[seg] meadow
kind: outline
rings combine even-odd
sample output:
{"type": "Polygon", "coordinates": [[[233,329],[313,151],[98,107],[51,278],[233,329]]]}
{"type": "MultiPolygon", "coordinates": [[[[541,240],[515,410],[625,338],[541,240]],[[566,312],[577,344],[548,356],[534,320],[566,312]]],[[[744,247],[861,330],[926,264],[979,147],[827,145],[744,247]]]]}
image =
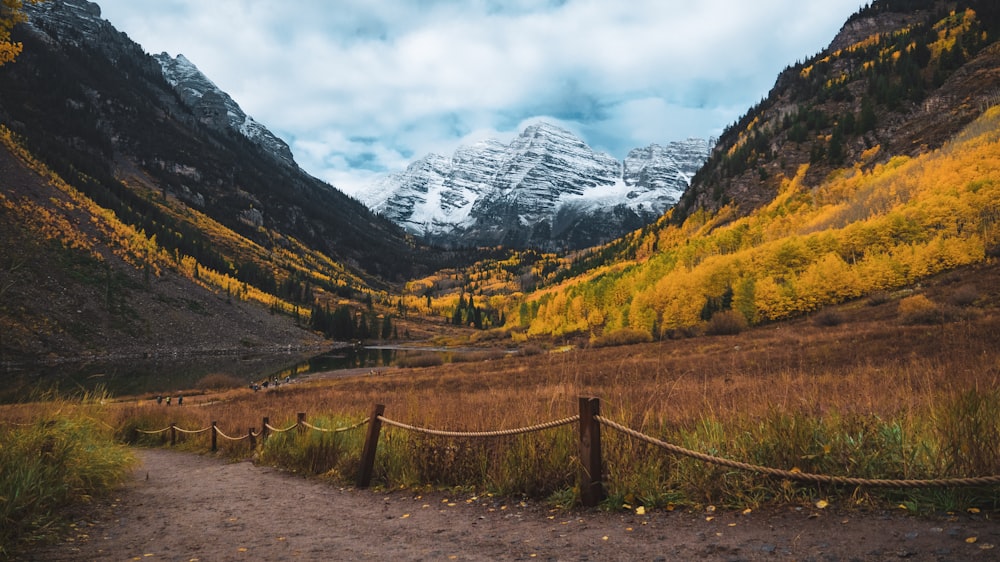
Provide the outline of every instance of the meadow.
{"type": "MultiPolygon", "coordinates": [[[[702,336],[596,349],[553,340],[545,353],[496,355],[485,361],[388,370],[376,376],[318,378],[260,392],[242,388],[185,396],[184,406],[158,404],[149,395],[81,405],[60,403],[59,414],[113,429],[115,439],[145,446],[166,446],[166,434],[144,435],[134,431],[161,429],[173,423],[184,429],[201,429],[216,421],[224,434],[238,437],[260,428],[265,415],[276,429],[293,426],[300,411],[312,425],[325,428],[349,427],[367,418],[375,404],[385,404],[385,417],[416,426],[455,431],[485,431],[517,428],[577,415],[579,396],[599,397],[604,417],[662,440],[698,451],[779,469],[862,478],[927,479],[1000,475],[1000,287],[996,282],[998,265],[989,264],[942,274],[913,289],[861,299],[789,321],[764,325],[729,335],[702,336]]],[[[901,508],[913,511],[973,509],[996,510],[1000,499],[998,487],[901,489],[800,484],[680,458],[606,428],[602,430],[607,510],[641,506],[648,509],[714,505],[736,509],[785,504],[832,504],[847,508],[901,508]]],[[[577,425],[572,424],[531,434],[483,439],[431,437],[383,425],[373,484],[381,489],[456,489],[544,500],[566,508],[579,503],[577,425]]],[[[278,466],[343,485],[354,485],[365,432],[365,426],[341,433],[295,432],[275,434],[252,450],[249,440],[219,440],[219,456],[278,466]]],[[[2,408],[7,423],[37,424],[54,413],[51,405],[25,404],[2,408]]],[[[180,434],[177,447],[208,455],[208,434],[180,434]]]]}

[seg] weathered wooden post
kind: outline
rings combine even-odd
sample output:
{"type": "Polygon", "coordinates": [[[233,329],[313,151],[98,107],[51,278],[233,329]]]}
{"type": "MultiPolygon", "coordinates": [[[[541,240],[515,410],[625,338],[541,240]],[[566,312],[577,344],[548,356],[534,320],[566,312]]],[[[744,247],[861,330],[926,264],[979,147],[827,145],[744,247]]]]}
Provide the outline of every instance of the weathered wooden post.
{"type": "Polygon", "coordinates": [[[256,443],[255,428],[251,427],[248,430],[248,436],[250,444],[251,451],[255,450],[257,445],[256,443]]]}
{"type": "Polygon", "coordinates": [[[261,429],[262,444],[267,440],[269,433],[269,417],[265,416],[262,420],[262,431],[261,429]]]}
{"type": "Polygon", "coordinates": [[[298,433],[301,434],[305,432],[306,428],[304,424],[306,416],[306,413],[300,411],[297,415],[297,420],[296,424],[298,433]]]}
{"type": "Polygon", "coordinates": [[[579,401],[580,421],[580,456],[582,467],[580,478],[580,484],[581,501],[584,506],[589,507],[597,506],[600,501],[604,499],[604,490],[602,480],[602,471],[600,433],[600,423],[594,418],[600,415],[600,403],[598,398],[591,398],[581,397],[579,401]]]}
{"type": "Polygon", "coordinates": [[[176,444],[176,424],[177,423],[173,422],[170,425],[170,445],[173,446],[176,444]]]}
{"type": "Polygon", "coordinates": [[[217,437],[218,433],[217,426],[217,422],[212,420],[211,425],[211,451],[216,453],[217,449],[217,437]]]}
{"type": "Polygon", "coordinates": [[[381,404],[376,404],[369,419],[369,426],[361,457],[359,473],[357,484],[359,488],[365,488],[369,487],[373,473],[376,451],[380,433],[381,425],[381,421],[379,418],[384,414],[385,406],[381,404]]]}

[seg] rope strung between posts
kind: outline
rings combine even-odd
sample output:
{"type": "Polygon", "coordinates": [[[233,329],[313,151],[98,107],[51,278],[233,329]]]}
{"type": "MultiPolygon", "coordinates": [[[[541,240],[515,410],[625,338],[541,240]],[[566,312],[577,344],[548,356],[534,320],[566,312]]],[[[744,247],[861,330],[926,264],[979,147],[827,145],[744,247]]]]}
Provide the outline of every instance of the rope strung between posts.
{"type": "Polygon", "coordinates": [[[145,430],[137,429],[135,430],[139,433],[146,434],[156,434],[165,432],[170,430],[170,427],[168,427],[158,430],[149,431],[145,430]]]}
{"type": "Polygon", "coordinates": [[[579,421],[580,417],[579,414],[571,417],[563,419],[522,428],[503,430],[476,432],[466,432],[444,431],[418,427],[406,424],[389,419],[382,416],[378,416],[379,420],[388,425],[415,432],[430,435],[446,437],[462,437],[475,438],[509,436],[529,433],[553,428],[573,423],[579,421]]]}
{"type": "Polygon", "coordinates": [[[202,429],[196,430],[185,430],[179,427],[174,426],[176,430],[182,433],[189,434],[197,434],[205,432],[210,430],[213,428],[210,426],[202,429]]]}
{"type": "Polygon", "coordinates": [[[727,459],[693,451],[649,436],[619,424],[601,416],[594,416],[597,421],[620,432],[673,453],[721,466],[759,473],[773,477],[809,483],[875,487],[915,488],[981,486],[1000,484],[1000,476],[965,478],[952,478],[925,480],[871,479],[831,476],[776,469],[727,459]]]}
{"type": "Polygon", "coordinates": [[[307,422],[303,421],[300,423],[305,427],[314,430],[327,433],[336,433],[348,431],[362,427],[370,421],[370,417],[365,419],[351,426],[332,429],[328,429],[315,426],[307,422]]]}
{"type": "Polygon", "coordinates": [[[298,427],[298,424],[294,424],[284,429],[275,428],[269,424],[265,424],[265,427],[270,430],[274,432],[281,433],[289,431],[298,427]]]}
{"type": "Polygon", "coordinates": [[[250,436],[249,434],[241,436],[236,438],[228,436],[216,427],[215,430],[218,435],[227,440],[232,441],[240,441],[249,438],[250,436]]]}

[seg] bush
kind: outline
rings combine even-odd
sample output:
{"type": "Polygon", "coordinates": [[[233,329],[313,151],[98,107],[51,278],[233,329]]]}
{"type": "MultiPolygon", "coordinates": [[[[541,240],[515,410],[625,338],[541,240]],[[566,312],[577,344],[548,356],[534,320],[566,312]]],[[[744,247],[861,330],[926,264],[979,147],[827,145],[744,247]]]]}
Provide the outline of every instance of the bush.
{"type": "Polygon", "coordinates": [[[537,344],[527,344],[522,346],[518,350],[517,355],[524,357],[538,355],[543,354],[546,352],[544,348],[537,344]]]}
{"type": "Polygon", "coordinates": [[[940,324],[945,321],[943,308],[923,295],[917,294],[902,299],[899,303],[900,321],[904,324],[910,325],[919,324],[940,324]]]}
{"type": "Polygon", "coordinates": [[[868,306],[879,306],[887,303],[891,301],[891,296],[888,292],[884,291],[877,291],[869,296],[868,301],[868,306]]]}
{"type": "Polygon", "coordinates": [[[439,353],[431,352],[408,355],[397,358],[397,366],[404,368],[416,368],[440,366],[444,364],[444,357],[439,353]]]}
{"type": "Polygon", "coordinates": [[[844,315],[839,310],[825,309],[816,314],[813,318],[813,321],[815,325],[823,327],[833,327],[838,326],[844,322],[844,315]]]}
{"type": "Polygon", "coordinates": [[[727,310],[713,314],[706,326],[705,331],[706,335],[735,335],[740,333],[748,327],[748,323],[745,317],[739,312],[732,310],[727,310]]]}
{"type": "Polygon", "coordinates": [[[485,349],[481,350],[468,352],[458,352],[453,355],[452,360],[453,363],[489,361],[503,359],[507,354],[504,350],[498,349],[485,349]]]}
{"type": "Polygon", "coordinates": [[[979,293],[977,289],[974,285],[964,285],[957,288],[951,295],[949,300],[952,305],[963,307],[972,306],[979,298],[979,293]]]}
{"type": "Polygon", "coordinates": [[[209,373],[195,383],[195,388],[201,390],[225,390],[244,386],[247,382],[233,374],[219,373],[209,373]]]}
{"type": "Polygon", "coordinates": [[[651,333],[642,330],[631,328],[624,328],[591,339],[590,346],[595,348],[604,347],[609,347],[651,342],[653,339],[651,333]]]}

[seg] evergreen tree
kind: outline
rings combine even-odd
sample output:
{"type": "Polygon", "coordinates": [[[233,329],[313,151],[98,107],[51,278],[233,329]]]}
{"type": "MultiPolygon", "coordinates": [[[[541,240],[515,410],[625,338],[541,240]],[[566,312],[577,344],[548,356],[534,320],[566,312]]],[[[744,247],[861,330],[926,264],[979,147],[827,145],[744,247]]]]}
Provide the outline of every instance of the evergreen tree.
{"type": "Polygon", "coordinates": [[[861,111],[857,120],[855,129],[858,134],[863,134],[868,132],[874,130],[877,122],[877,117],[871,99],[867,97],[862,99],[861,111]]]}
{"type": "Polygon", "coordinates": [[[383,320],[381,330],[381,339],[386,340],[390,338],[392,334],[392,326],[391,315],[385,313],[383,320]]]}

